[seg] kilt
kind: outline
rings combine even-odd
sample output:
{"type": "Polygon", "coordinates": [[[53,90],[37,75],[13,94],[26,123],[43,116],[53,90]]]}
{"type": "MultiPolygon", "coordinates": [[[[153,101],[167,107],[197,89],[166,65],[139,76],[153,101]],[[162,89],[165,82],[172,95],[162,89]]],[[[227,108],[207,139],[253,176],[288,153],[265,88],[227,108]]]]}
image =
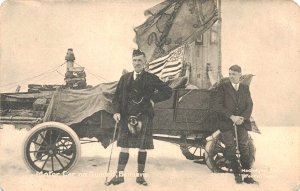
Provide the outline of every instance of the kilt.
{"type": "Polygon", "coordinates": [[[117,146],[125,148],[129,148],[150,149],[154,149],[152,133],[153,121],[153,117],[150,117],[148,114],[144,113],[140,115],[140,119],[142,122],[142,127],[140,133],[136,134],[132,134],[129,130],[128,125],[128,117],[130,116],[121,116],[121,120],[119,124],[117,146]]]}

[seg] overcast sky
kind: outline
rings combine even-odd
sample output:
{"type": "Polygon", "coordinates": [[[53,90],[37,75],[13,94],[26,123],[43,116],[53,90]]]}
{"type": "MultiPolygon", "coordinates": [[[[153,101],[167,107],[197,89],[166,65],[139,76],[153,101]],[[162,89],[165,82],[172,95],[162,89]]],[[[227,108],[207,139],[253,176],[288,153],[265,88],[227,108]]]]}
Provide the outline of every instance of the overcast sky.
{"type": "MultiPolygon", "coordinates": [[[[0,91],[14,91],[18,83],[25,92],[28,83],[62,84],[65,66],[59,67],[63,63],[67,48],[73,48],[77,63],[86,67],[88,84],[94,85],[102,82],[118,80],[124,67],[132,71],[131,60],[131,52],[136,46],[133,41],[134,35],[133,28],[143,23],[146,19],[143,14],[144,10],[162,1],[119,0],[115,1],[93,1],[7,1],[2,4],[0,15],[0,91]],[[44,72],[49,73],[33,79],[27,79],[38,75],[44,72]],[[23,82],[24,78],[29,80],[23,82]]],[[[241,65],[244,73],[251,73],[255,75],[251,87],[252,95],[254,102],[254,108],[253,115],[259,125],[300,125],[300,93],[299,89],[300,75],[300,8],[291,1],[280,0],[276,1],[244,1],[222,0],[222,67],[224,76],[228,75],[227,69],[230,65],[237,64],[241,65]]]]}

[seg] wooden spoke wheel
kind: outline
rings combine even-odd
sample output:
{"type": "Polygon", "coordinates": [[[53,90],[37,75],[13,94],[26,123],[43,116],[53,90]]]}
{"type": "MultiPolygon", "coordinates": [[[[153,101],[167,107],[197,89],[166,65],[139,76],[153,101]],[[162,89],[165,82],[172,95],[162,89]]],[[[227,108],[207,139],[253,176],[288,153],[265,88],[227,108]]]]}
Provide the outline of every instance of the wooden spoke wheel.
{"type": "Polygon", "coordinates": [[[187,158],[185,159],[192,160],[198,160],[203,159],[203,148],[200,146],[180,146],[180,147],[182,154],[187,158]]]}
{"type": "Polygon", "coordinates": [[[23,155],[26,163],[34,172],[49,173],[66,173],[72,169],[77,163],[81,153],[80,146],[80,142],[78,137],[72,129],[66,125],[56,122],[46,122],[40,124],[36,126],[29,132],[29,136],[25,139],[23,155]]]}
{"type": "Polygon", "coordinates": [[[204,153],[205,155],[204,148],[203,140],[206,140],[201,138],[199,138],[197,134],[194,138],[185,138],[185,144],[180,145],[180,147],[182,154],[187,158],[185,159],[192,160],[199,160],[204,159],[204,153]]]}
{"type": "MultiPolygon", "coordinates": [[[[212,137],[207,141],[205,148],[205,159],[207,166],[211,171],[216,172],[232,172],[230,161],[226,160],[224,154],[225,150],[225,146],[221,138],[221,132],[216,132],[218,133],[214,133],[212,137]]],[[[249,152],[251,160],[251,164],[252,166],[255,160],[255,152],[256,150],[253,141],[253,140],[249,135],[249,142],[248,144],[249,152]]]]}

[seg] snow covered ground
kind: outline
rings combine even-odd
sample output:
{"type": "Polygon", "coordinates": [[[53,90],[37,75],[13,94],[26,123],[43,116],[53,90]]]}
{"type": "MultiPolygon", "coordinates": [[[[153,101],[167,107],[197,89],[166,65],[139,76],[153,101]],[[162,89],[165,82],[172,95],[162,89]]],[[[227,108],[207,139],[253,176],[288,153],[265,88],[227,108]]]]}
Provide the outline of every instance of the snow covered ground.
{"type": "MultiPolygon", "coordinates": [[[[21,130],[16,130],[13,126],[5,125],[0,130],[0,186],[6,191],[27,191],[40,190],[45,191],[52,190],[70,190],[74,191],[81,190],[89,191],[104,190],[194,190],[276,190],[284,191],[287,190],[300,190],[300,128],[294,127],[260,127],[262,135],[252,134],[257,149],[256,160],[254,167],[254,174],[260,183],[259,185],[236,185],[232,174],[219,174],[213,173],[204,165],[198,164],[188,160],[182,155],[179,147],[173,144],[159,141],[155,141],[155,149],[148,152],[147,167],[146,165],[148,187],[144,187],[136,184],[134,177],[127,177],[123,185],[105,187],[104,183],[110,149],[105,149],[98,143],[94,143],[81,145],[82,151],[82,156],[77,166],[73,169],[71,174],[64,176],[57,176],[37,175],[32,173],[25,164],[22,155],[22,147],[23,141],[28,132],[25,129],[21,130]]],[[[135,173],[137,166],[136,162],[137,154],[137,150],[131,150],[129,162],[126,169],[126,173],[135,173]]],[[[111,173],[116,170],[119,148],[115,147],[112,158],[111,173]]]]}

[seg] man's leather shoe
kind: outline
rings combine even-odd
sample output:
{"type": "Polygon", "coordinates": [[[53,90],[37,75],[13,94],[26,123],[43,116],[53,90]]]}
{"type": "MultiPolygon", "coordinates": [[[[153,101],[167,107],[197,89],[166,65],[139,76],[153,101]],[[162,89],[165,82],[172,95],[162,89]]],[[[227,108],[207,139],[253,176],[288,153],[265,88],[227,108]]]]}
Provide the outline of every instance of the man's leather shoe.
{"type": "Polygon", "coordinates": [[[142,185],[147,186],[148,184],[145,179],[144,180],[143,174],[139,174],[139,175],[136,179],[136,181],[137,183],[142,185]]]}
{"type": "Polygon", "coordinates": [[[105,184],[108,186],[112,184],[113,185],[117,185],[123,183],[124,183],[124,176],[119,176],[118,172],[110,181],[105,184]]]}
{"type": "Polygon", "coordinates": [[[239,184],[243,183],[243,180],[241,174],[237,174],[233,175],[235,176],[235,181],[238,185],[239,184]]]}
{"type": "Polygon", "coordinates": [[[248,184],[257,184],[258,182],[254,180],[251,176],[248,176],[244,178],[244,182],[248,184]]]}

